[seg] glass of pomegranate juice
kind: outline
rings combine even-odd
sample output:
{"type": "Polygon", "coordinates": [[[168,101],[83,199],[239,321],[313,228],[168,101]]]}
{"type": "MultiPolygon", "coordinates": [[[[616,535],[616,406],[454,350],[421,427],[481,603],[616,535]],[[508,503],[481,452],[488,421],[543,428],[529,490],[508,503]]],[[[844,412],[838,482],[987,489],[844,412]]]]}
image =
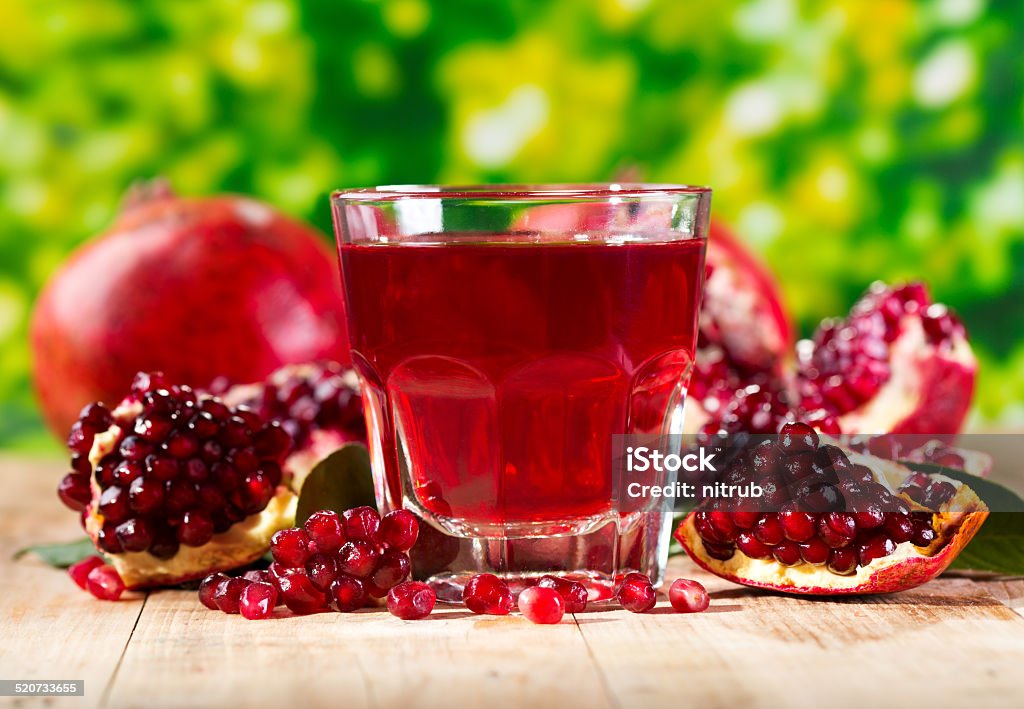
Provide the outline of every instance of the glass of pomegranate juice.
{"type": "MultiPolygon", "coordinates": [[[[628,483],[640,479],[626,470],[619,446],[624,433],[667,440],[682,429],[682,410],[691,373],[703,283],[710,189],[679,185],[583,185],[443,187],[390,187],[336,192],[332,198],[349,327],[352,361],[361,381],[377,501],[383,512],[403,506],[421,517],[420,538],[412,553],[415,574],[433,585],[440,599],[461,600],[462,586],[473,574],[491,572],[508,579],[516,591],[547,573],[585,582],[592,601],[611,597],[617,578],[638,571],[661,583],[668,550],[673,498],[627,495],[628,483]]],[[[675,472],[644,473],[643,484],[675,485],[675,472]]]]}

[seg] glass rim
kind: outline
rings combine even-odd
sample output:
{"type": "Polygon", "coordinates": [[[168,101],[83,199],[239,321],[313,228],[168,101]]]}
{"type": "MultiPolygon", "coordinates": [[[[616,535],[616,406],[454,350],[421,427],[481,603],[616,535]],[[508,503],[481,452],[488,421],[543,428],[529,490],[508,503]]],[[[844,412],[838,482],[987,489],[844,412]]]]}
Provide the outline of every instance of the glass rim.
{"type": "Polygon", "coordinates": [[[389,202],[407,199],[422,199],[522,201],[595,200],[614,198],[669,198],[680,195],[706,196],[711,194],[711,188],[704,186],[670,183],[608,183],[522,184],[441,185],[418,184],[392,185],[336,190],[331,193],[331,202],[389,202]]]}

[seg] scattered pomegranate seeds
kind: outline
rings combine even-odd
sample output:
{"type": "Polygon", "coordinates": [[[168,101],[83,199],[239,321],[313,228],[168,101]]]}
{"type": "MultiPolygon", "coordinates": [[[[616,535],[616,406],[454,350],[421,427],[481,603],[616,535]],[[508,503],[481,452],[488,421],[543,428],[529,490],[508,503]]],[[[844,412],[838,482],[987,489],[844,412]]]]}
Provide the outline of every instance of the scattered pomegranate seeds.
{"type": "Polygon", "coordinates": [[[536,624],[557,624],[562,620],[565,610],[565,604],[560,594],[552,588],[536,586],[527,588],[520,593],[518,599],[519,610],[527,619],[536,624]]]}
{"type": "Polygon", "coordinates": [[[623,608],[634,613],[645,613],[656,605],[656,593],[648,577],[639,573],[629,573],[624,578],[618,592],[618,599],[623,608]]]}
{"type": "Polygon", "coordinates": [[[97,556],[90,556],[72,565],[68,569],[68,574],[77,585],[84,590],[87,588],[87,578],[90,572],[95,568],[105,565],[103,559],[97,556]]]}
{"type": "Polygon", "coordinates": [[[679,578],[672,583],[669,590],[669,600],[674,610],[681,613],[692,613],[701,612],[707,609],[710,603],[709,596],[704,586],[698,582],[687,579],[679,578]]]}
{"type": "Polygon", "coordinates": [[[124,583],[115,569],[108,565],[103,565],[93,568],[86,577],[86,588],[92,595],[101,600],[115,601],[120,598],[125,589],[124,583]]]}
{"type": "Polygon", "coordinates": [[[214,591],[213,600],[218,609],[225,613],[233,614],[239,613],[239,605],[242,592],[250,582],[242,578],[231,578],[227,577],[219,582],[214,591]]]}
{"type": "Polygon", "coordinates": [[[203,605],[212,610],[219,610],[215,600],[215,596],[217,589],[222,582],[227,581],[229,577],[222,573],[213,573],[204,578],[200,585],[198,593],[199,599],[203,605]]]}
{"type": "Polygon", "coordinates": [[[387,607],[392,614],[404,620],[415,620],[424,618],[432,612],[436,599],[435,593],[425,582],[409,581],[397,585],[389,590],[387,597],[387,607]]]}
{"type": "Polygon", "coordinates": [[[546,575],[537,583],[540,587],[553,589],[559,593],[565,605],[565,611],[569,613],[580,613],[586,609],[588,598],[588,593],[586,588],[583,584],[554,576],[546,575]]]}
{"type": "Polygon", "coordinates": [[[463,592],[463,598],[465,605],[475,614],[508,615],[513,607],[513,597],[508,585],[505,581],[492,574],[480,574],[474,576],[466,585],[463,592]]]}

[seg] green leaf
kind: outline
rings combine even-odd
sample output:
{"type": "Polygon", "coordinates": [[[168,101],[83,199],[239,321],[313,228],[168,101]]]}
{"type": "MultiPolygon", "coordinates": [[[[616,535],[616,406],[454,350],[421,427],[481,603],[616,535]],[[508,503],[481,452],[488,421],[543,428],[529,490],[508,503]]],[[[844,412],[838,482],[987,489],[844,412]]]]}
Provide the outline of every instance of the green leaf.
{"type": "Polygon", "coordinates": [[[87,537],[75,541],[56,544],[35,545],[22,548],[15,553],[13,558],[17,560],[30,553],[35,555],[49,565],[58,568],[66,568],[89,556],[98,554],[91,540],[87,537]]]}
{"type": "Polygon", "coordinates": [[[296,515],[296,525],[301,527],[311,514],[319,510],[328,509],[340,513],[351,508],[366,505],[375,506],[374,488],[368,451],[361,443],[348,443],[319,462],[306,479],[300,492],[296,515]]]}
{"type": "Polygon", "coordinates": [[[955,569],[995,572],[1013,575],[1024,575],[1024,500],[1013,491],[992,481],[975,476],[965,472],[932,464],[900,461],[912,470],[944,475],[962,482],[972,489],[992,511],[974,537],[949,567],[955,569]]]}
{"type": "Polygon", "coordinates": [[[1012,512],[991,513],[974,538],[952,563],[950,568],[967,570],[988,571],[1011,575],[1024,575],[1024,515],[1012,512]]]}

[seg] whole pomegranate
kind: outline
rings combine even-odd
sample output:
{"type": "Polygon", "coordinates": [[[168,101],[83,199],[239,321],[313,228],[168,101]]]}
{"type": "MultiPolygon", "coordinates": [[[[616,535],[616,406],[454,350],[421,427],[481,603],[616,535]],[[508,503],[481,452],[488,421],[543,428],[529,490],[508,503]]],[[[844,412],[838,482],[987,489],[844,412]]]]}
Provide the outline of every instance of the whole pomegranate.
{"type": "Polygon", "coordinates": [[[83,405],[96,400],[116,405],[124,385],[138,371],[163,371],[169,380],[203,388],[219,376],[235,381],[259,381],[284,364],[326,359],[347,359],[348,350],[338,273],[329,248],[316,231],[252,199],[235,196],[182,199],[159,185],[137,190],[110,231],[77,250],[47,284],[37,302],[30,327],[35,386],[46,421],[53,431],[64,437],[83,405]]]}

